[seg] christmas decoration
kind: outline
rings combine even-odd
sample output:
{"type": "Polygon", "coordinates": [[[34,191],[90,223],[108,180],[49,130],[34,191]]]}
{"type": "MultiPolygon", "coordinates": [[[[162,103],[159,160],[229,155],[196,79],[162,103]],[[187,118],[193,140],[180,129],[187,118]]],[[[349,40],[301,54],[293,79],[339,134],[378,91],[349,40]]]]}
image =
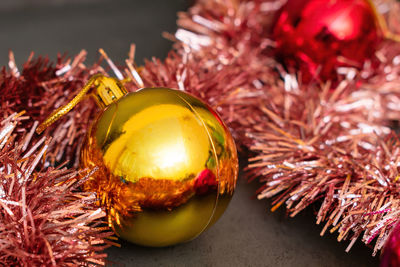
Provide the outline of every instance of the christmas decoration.
{"type": "Polygon", "coordinates": [[[289,0],[280,11],[276,22],[273,26],[272,37],[276,44],[275,54],[278,60],[284,63],[285,67],[301,72],[303,82],[308,83],[313,79],[320,81],[337,80],[337,70],[341,67],[354,67],[361,70],[367,59],[370,64],[374,64],[375,58],[374,54],[384,35],[379,27],[377,16],[374,12],[373,8],[367,0],[341,0],[335,1],[313,0],[289,0]]]}
{"type": "Polygon", "coordinates": [[[64,93],[72,92],[89,74],[91,70],[102,70],[97,64],[88,69],[82,63],[85,57],[84,51],[72,60],[60,58],[54,66],[45,58],[33,59],[33,53],[20,71],[16,66],[13,53],[10,51],[9,72],[2,68],[0,78],[0,185],[0,223],[0,265],[9,266],[44,265],[49,266],[88,265],[104,265],[106,256],[102,251],[112,243],[103,238],[111,238],[112,232],[107,230],[101,220],[106,214],[95,205],[96,197],[94,193],[79,193],[78,171],[72,169],[66,169],[64,160],[68,160],[71,166],[75,161],[79,146],[72,141],[82,139],[81,125],[86,127],[85,120],[94,106],[90,104],[78,108],[80,114],[69,114],[63,118],[64,125],[48,131],[45,136],[38,136],[34,134],[39,121],[47,115],[47,105],[61,104],[69,99],[64,93]],[[46,168],[51,164],[59,161],[59,169],[46,168]]]}
{"type": "MultiPolygon", "coordinates": [[[[199,0],[189,11],[179,14],[179,30],[170,38],[176,41],[175,48],[164,61],[153,59],[140,68],[140,78],[134,66],[134,46],[130,52],[125,67],[118,69],[102,50],[102,55],[130,93],[145,87],[160,87],[175,88],[197,96],[217,111],[230,128],[241,149],[250,160],[246,170],[249,180],[257,179],[263,185],[257,193],[259,199],[274,198],[272,211],[285,204],[290,216],[294,216],[314,203],[318,210],[316,217],[318,224],[324,223],[320,233],[338,232],[338,241],[349,240],[348,251],[358,239],[373,245],[375,254],[387,243],[386,253],[397,252],[396,243],[387,237],[400,219],[399,210],[398,166],[400,145],[397,134],[390,129],[400,118],[400,49],[396,42],[400,29],[399,16],[400,4],[393,0],[378,0],[371,3],[355,0],[356,10],[346,5],[347,1],[338,1],[331,6],[360,14],[349,19],[349,23],[361,23],[362,30],[356,27],[349,32],[366,38],[372,49],[370,55],[359,57],[358,53],[370,49],[361,42],[359,51],[331,59],[330,71],[324,78],[323,66],[311,73],[296,61],[292,66],[271,55],[279,54],[280,45],[273,38],[277,19],[282,13],[283,1],[250,0],[240,1],[199,0]],[[363,23],[364,19],[371,16],[374,20],[363,23]],[[342,59],[357,56],[350,61],[342,59]]],[[[16,111],[26,110],[30,118],[19,122],[20,127],[15,136],[20,136],[18,144],[34,143],[35,150],[46,143],[48,161],[35,163],[37,169],[69,160],[72,164],[70,172],[76,174],[81,145],[96,108],[93,102],[78,106],[59,120],[57,126],[46,128],[45,135],[54,137],[47,142],[41,136],[33,135],[33,130],[51,111],[67,104],[93,73],[106,73],[98,63],[89,68],[83,64],[84,52],[72,60],[62,59],[52,68],[44,59],[34,61],[30,58],[21,73],[16,67],[11,54],[10,72],[4,71],[0,79],[2,118],[6,119],[16,111]]],[[[110,211],[110,218],[121,224],[112,224],[119,233],[123,226],[128,226],[137,243],[144,243],[134,226],[140,219],[125,220],[127,214],[138,213],[148,219],[150,212],[149,206],[160,202],[172,209],[190,195],[193,200],[215,196],[214,208],[219,208],[223,180],[215,169],[204,166],[186,181],[165,181],[164,187],[183,190],[182,198],[175,198],[171,195],[163,195],[164,199],[137,198],[135,202],[143,205],[121,202],[117,205],[102,195],[99,199],[110,211]]],[[[97,146],[85,145],[82,158],[94,172],[85,184],[86,189],[101,192],[113,192],[113,198],[128,193],[132,183],[119,179],[118,174],[124,168],[107,168],[106,163],[121,163],[111,153],[106,161],[98,152],[105,156],[112,145],[116,147],[125,142],[123,131],[109,137],[115,142],[89,152],[97,146]],[[110,182],[95,184],[98,173],[109,173],[110,182]],[[94,157],[90,162],[87,154],[94,157]]],[[[175,113],[184,114],[190,110],[179,112],[177,107],[165,112],[161,103],[151,108],[140,109],[136,115],[127,114],[125,120],[160,110],[165,117],[175,113]]],[[[94,257],[92,251],[102,251],[88,244],[84,253],[71,255],[70,262],[84,262],[94,257]]],[[[143,118],[132,135],[143,140],[146,145],[133,147],[140,150],[152,145],[139,128],[149,122],[143,118]]],[[[135,186],[151,190],[164,180],[144,179],[135,186]]],[[[142,167],[135,169],[135,174],[143,174],[152,167],[141,157],[142,167]]],[[[18,145],[7,130],[5,134],[10,151],[18,145]]],[[[94,141],[102,119],[88,135],[87,143],[94,141]]],[[[10,158],[10,163],[22,164],[18,153],[10,158]]],[[[316,7],[319,2],[309,0],[305,11],[316,7]]],[[[17,233],[14,224],[5,224],[8,232],[17,233]]],[[[0,170],[1,174],[8,179],[9,173],[8,167],[0,170]]],[[[220,144],[219,136],[214,143],[209,136],[209,144],[220,144]]],[[[314,13],[324,22],[329,17],[314,13]]],[[[22,189],[17,189],[14,194],[21,196],[22,189]]],[[[15,258],[22,266],[25,259],[15,258]]],[[[299,24],[307,22],[307,17],[303,17],[299,24]]],[[[156,216],[161,216],[160,210],[154,210],[156,216]]],[[[147,94],[147,89],[134,94],[147,94]]],[[[335,23],[324,24],[331,29],[335,23]]],[[[195,144],[201,152],[205,147],[195,144]]],[[[38,171],[38,178],[46,176],[38,171]]],[[[206,216],[213,222],[215,217],[206,216]]],[[[20,239],[9,239],[14,243],[20,239]]]]}
{"type": "Polygon", "coordinates": [[[127,95],[127,91],[118,80],[95,74],[88,82],[77,96],[67,105],[58,109],[42,124],[37,128],[39,133],[75,106],[93,85],[95,98],[101,108],[105,108],[103,113],[98,117],[89,131],[82,151],[81,162],[84,169],[100,168],[84,186],[85,190],[97,192],[102,204],[107,207],[109,223],[122,238],[137,244],[149,246],[167,246],[193,239],[214,223],[223,213],[232,197],[236,182],[238,170],[238,163],[235,145],[229,131],[215,112],[208,106],[196,98],[181,91],[164,88],[146,88],[127,95]]]}
{"type": "Polygon", "coordinates": [[[80,184],[78,172],[65,169],[48,168],[39,172],[35,170],[45,153],[49,143],[48,139],[44,138],[44,144],[37,143],[31,147],[29,134],[20,139],[17,133],[26,130],[21,126],[21,122],[31,119],[19,113],[11,115],[1,121],[0,138],[0,198],[0,266],[64,266],[97,264],[104,265],[106,255],[100,252],[113,242],[105,242],[104,238],[110,237],[111,233],[98,219],[105,217],[105,213],[95,205],[96,197],[94,193],[82,193],[77,190],[80,184]],[[19,143],[15,140],[25,140],[19,143]]]}
{"type": "MultiPolygon", "coordinates": [[[[42,58],[34,59],[33,53],[29,58],[21,70],[18,69],[11,51],[9,60],[10,71],[2,70],[0,81],[0,100],[1,114],[2,118],[6,118],[14,112],[19,112],[24,109],[31,119],[22,121],[21,127],[28,129],[37,127],[39,121],[44,120],[48,114],[48,111],[65,103],[71,98],[87,79],[91,72],[95,72],[104,71],[98,63],[89,68],[83,64],[87,53],[83,51],[74,58],[70,59],[60,57],[56,64],[52,64],[48,59],[42,58]]],[[[84,138],[89,118],[96,108],[95,104],[88,101],[87,105],[78,107],[77,113],[71,113],[65,116],[60,122],[63,125],[56,128],[49,129],[46,134],[53,137],[48,144],[47,158],[49,163],[53,165],[57,162],[67,161],[75,167],[78,165],[77,156],[84,138]]],[[[30,136],[33,141],[44,141],[32,133],[30,136]]]]}
{"type": "MultiPolygon", "coordinates": [[[[377,19],[387,18],[388,25],[379,21],[380,28],[384,33],[385,38],[375,52],[377,60],[374,66],[365,62],[362,69],[347,66],[336,68],[341,77],[334,83],[319,84],[312,81],[306,86],[297,80],[302,74],[300,70],[285,69],[280,63],[267,55],[266,50],[274,50],[273,43],[266,37],[274,22],[273,18],[281,7],[283,2],[253,1],[205,1],[199,1],[186,13],[180,15],[178,22],[181,27],[175,35],[184,51],[192,49],[193,57],[203,58],[206,65],[228,70],[230,65],[244,63],[241,74],[249,79],[227,94],[231,100],[220,114],[229,118],[226,122],[233,127],[240,144],[250,149],[251,161],[247,169],[249,180],[258,179],[263,185],[257,193],[259,199],[275,197],[273,211],[285,203],[290,215],[294,216],[314,202],[321,203],[317,217],[317,224],[326,222],[320,233],[339,231],[338,241],[350,239],[348,251],[359,238],[368,244],[375,240],[374,254],[383,246],[391,229],[399,218],[397,210],[398,182],[397,162],[399,144],[396,133],[390,131],[391,121],[398,121],[399,77],[400,73],[399,48],[392,40],[399,40],[395,33],[399,32],[398,16],[399,4],[394,1],[375,2],[377,10],[385,10],[377,19]]],[[[168,58],[163,68],[169,69],[171,64],[168,58]]]]}

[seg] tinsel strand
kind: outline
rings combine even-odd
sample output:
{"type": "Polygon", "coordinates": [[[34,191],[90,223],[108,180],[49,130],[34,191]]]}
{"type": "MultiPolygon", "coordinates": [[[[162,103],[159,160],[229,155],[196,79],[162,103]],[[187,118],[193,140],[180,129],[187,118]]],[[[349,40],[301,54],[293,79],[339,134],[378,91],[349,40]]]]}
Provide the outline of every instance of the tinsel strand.
{"type": "MultiPolygon", "coordinates": [[[[219,112],[227,119],[234,131],[245,134],[236,139],[254,155],[250,160],[247,172],[250,180],[257,178],[263,185],[258,192],[258,199],[274,197],[273,210],[286,203],[290,216],[294,216],[302,210],[318,200],[321,204],[317,217],[317,223],[326,222],[320,233],[339,231],[338,240],[350,239],[348,250],[358,238],[369,244],[376,238],[374,254],[382,247],[389,232],[399,218],[397,210],[399,189],[397,185],[398,177],[398,160],[399,142],[396,134],[390,130],[391,122],[399,119],[399,99],[400,51],[398,45],[390,41],[385,42],[375,55],[380,65],[373,69],[367,62],[361,71],[349,67],[338,70],[341,81],[333,91],[330,84],[300,84],[300,72],[288,71],[271,57],[275,45],[269,34],[275,12],[282,6],[283,1],[234,1],[200,0],[188,12],[180,14],[178,22],[180,27],[175,36],[178,41],[177,46],[183,54],[190,52],[192,57],[198,57],[223,72],[228,69],[233,62],[238,63],[246,80],[235,88],[226,85],[225,90],[217,90],[225,101],[217,102],[219,112]],[[242,92],[232,98],[226,97],[236,91],[242,92]]],[[[398,14],[399,4],[395,1],[376,1],[375,5],[386,12],[382,15],[387,18],[390,30],[399,32],[398,14]]],[[[189,86],[188,90],[197,94],[209,88],[193,88],[189,86]]],[[[214,98],[206,96],[212,102],[214,98]]],[[[164,64],[169,65],[168,59],[164,64]]]]}
{"type": "Polygon", "coordinates": [[[96,205],[96,194],[79,192],[78,186],[88,178],[74,170],[50,168],[38,170],[38,166],[49,146],[49,137],[42,144],[24,155],[23,149],[24,143],[17,140],[26,140],[26,136],[18,136],[26,129],[21,126],[23,121],[31,119],[20,114],[12,114],[12,115],[0,122],[0,222],[0,266],[85,266],[104,265],[106,256],[102,251],[112,243],[104,240],[113,234],[101,224],[101,220],[105,215],[104,211],[96,205]]]}

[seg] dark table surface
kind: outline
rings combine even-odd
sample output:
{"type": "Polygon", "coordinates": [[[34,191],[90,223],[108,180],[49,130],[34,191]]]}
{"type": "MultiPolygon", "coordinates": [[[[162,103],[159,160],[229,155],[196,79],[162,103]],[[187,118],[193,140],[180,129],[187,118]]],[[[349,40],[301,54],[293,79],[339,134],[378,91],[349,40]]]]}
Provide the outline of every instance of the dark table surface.
{"type": "MultiPolygon", "coordinates": [[[[145,248],[122,242],[122,248],[112,248],[108,250],[110,265],[115,266],[378,266],[378,259],[371,256],[372,250],[358,241],[349,254],[344,252],[347,242],[337,243],[335,235],[319,236],[322,226],[315,225],[314,209],[310,208],[293,219],[286,217],[284,207],[272,214],[269,210],[271,204],[267,201],[259,201],[254,198],[254,193],[258,186],[257,183],[247,184],[241,175],[236,193],[226,213],[212,228],[193,241],[188,243],[166,248],[145,248]]],[[[189,1],[179,0],[59,0],[1,0],[0,5],[0,64],[6,66],[8,59],[8,49],[15,51],[17,63],[22,64],[32,50],[38,55],[47,55],[54,60],[58,52],[74,55],[82,49],[89,51],[88,62],[92,62],[98,57],[97,48],[104,48],[114,61],[123,63],[131,43],[137,44],[137,62],[142,63],[144,58],[159,57],[163,58],[171,48],[171,42],[160,37],[163,31],[174,32],[176,28],[176,12],[187,9],[189,1]]],[[[241,155],[244,162],[246,155],[241,155]]]]}

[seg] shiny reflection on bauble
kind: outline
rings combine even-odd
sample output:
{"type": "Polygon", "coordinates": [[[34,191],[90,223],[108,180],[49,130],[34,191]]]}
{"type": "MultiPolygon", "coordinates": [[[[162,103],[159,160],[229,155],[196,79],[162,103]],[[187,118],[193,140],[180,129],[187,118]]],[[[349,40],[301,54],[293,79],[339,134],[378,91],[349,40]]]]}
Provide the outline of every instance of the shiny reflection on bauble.
{"type": "Polygon", "coordinates": [[[148,246],[168,246],[193,239],[214,223],[224,212],[234,192],[238,171],[238,162],[235,144],[229,131],[217,114],[208,106],[198,99],[181,91],[164,88],[147,88],[127,95],[107,107],[98,117],[89,132],[81,154],[82,167],[92,168],[96,166],[101,167],[83,187],[87,190],[98,192],[101,204],[107,208],[109,223],[120,237],[136,244],[148,246]]]}

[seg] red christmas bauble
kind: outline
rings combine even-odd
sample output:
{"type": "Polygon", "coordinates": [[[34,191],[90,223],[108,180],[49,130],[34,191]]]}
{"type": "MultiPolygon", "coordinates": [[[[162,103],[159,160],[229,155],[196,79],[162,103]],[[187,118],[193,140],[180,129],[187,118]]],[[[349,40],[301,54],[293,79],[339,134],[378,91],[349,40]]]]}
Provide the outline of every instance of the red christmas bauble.
{"type": "Polygon", "coordinates": [[[398,223],[393,230],[387,240],[383,250],[381,258],[380,267],[400,266],[400,224],[398,223]]]}
{"type": "Polygon", "coordinates": [[[383,39],[383,35],[380,30],[374,10],[367,0],[289,0],[279,12],[272,33],[276,43],[276,57],[287,67],[302,71],[302,81],[307,83],[314,79],[321,81],[338,80],[337,68],[343,66],[362,68],[364,62],[373,56],[379,44],[383,39]]]}

